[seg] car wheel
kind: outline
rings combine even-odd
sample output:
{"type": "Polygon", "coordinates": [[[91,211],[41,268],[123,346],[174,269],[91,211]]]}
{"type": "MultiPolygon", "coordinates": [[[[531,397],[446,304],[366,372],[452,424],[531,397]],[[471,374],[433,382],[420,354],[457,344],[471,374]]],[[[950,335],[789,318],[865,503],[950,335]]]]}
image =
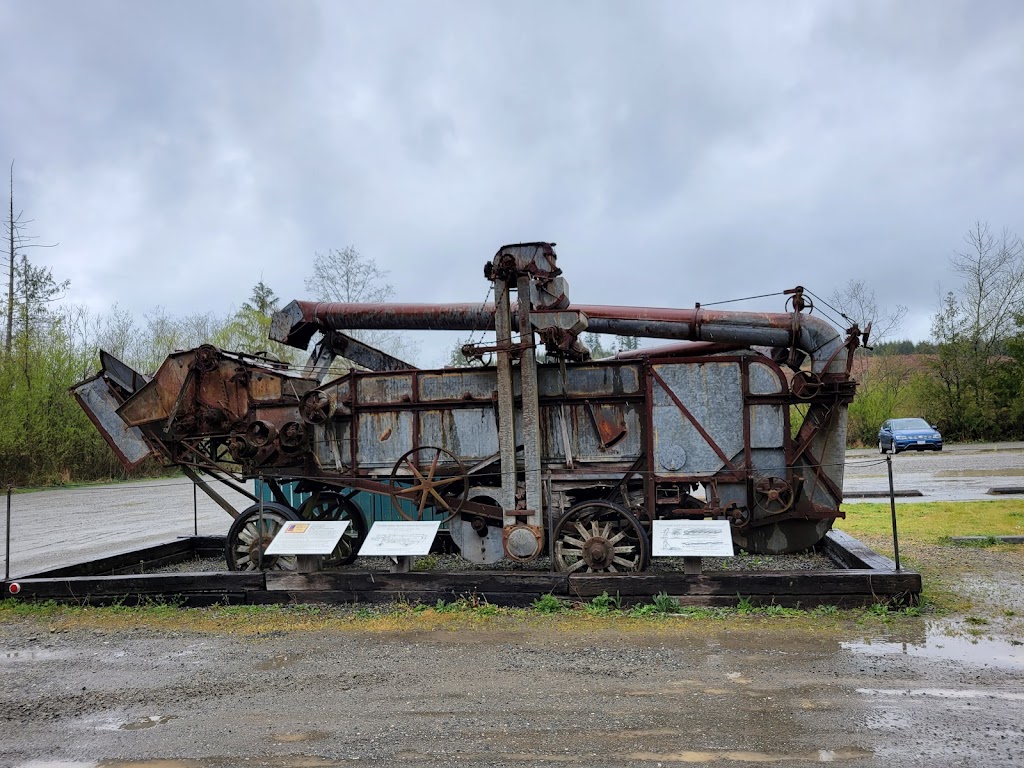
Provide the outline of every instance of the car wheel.
{"type": "Polygon", "coordinates": [[[878,449],[880,454],[885,454],[886,450],[883,445],[880,439],[878,442],[878,449]]]}

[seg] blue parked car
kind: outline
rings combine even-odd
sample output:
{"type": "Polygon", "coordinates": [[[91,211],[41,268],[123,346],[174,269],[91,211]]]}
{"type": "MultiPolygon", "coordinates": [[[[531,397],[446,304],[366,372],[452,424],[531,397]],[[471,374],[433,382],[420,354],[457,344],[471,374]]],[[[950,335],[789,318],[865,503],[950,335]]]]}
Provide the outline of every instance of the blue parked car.
{"type": "Polygon", "coordinates": [[[897,453],[906,450],[934,450],[941,451],[943,446],[943,438],[934,425],[930,424],[922,418],[902,418],[887,420],[881,427],[878,437],[878,447],[881,454],[890,451],[897,453]]]}

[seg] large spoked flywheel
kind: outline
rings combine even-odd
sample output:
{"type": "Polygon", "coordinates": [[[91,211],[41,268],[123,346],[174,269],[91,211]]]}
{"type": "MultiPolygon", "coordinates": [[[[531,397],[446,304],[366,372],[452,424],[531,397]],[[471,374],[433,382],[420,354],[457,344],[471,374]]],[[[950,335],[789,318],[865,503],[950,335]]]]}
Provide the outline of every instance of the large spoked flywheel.
{"type": "Polygon", "coordinates": [[[649,539],[636,517],[623,506],[609,501],[585,501],[570,507],[558,522],[553,533],[552,552],[556,569],[568,573],[596,573],[636,572],[644,570],[649,562],[650,550],[649,539]]]}
{"type": "Polygon", "coordinates": [[[367,524],[358,506],[352,501],[339,493],[324,491],[312,495],[300,508],[299,513],[302,518],[315,521],[348,521],[349,525],[331,554],[324,557],[322,564],[326,569],[349,564],[355,560],[360,546],[367,534],[367,524]]]}
{"type": "Polygon", "coordinates": [[[258,503],[247,508],[235,520],[228,532],[226,544],[226,558],[229,569],[233,571],[250,571],[261,570],[296,570],[296,557],[266,555],[265,550],[280,530],[286,523],[300,519],[290,507],[273,502],[263,502],[262,513],[258,503]]]}

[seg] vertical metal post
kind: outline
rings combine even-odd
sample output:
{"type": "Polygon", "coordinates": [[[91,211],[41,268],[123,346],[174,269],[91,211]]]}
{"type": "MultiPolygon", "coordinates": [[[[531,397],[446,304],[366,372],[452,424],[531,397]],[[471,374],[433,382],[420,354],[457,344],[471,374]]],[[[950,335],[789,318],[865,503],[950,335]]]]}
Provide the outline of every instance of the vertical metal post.
{"type": "Polygon", "coordinates": [[[10,551],[11,529],[11,506],[12,486],[8,485],[6,495],[7,499],[6,518],[6,536],[5,559],[5,580],[10,580],[10,551]]]}
{"type": "Polygon", "coordinates": [[[535,339],[531,318],[531,281],[528,275],[518,277],[517,289],[520,341],[522,347],[520,361],[521,403],[526,499],[527,510],[531,512],[528,524],[540,528],[542,524],[543,502],[541,467],[540,426],[538,380],[534,345],[535,339]]]}
{"type": "Polygon", "coordinates": [[[890,496],[891,515],[894,547],[894,557],[896,570],[900,571],[900,561],[898,541],[894,486],[891,455],[887,454],[886,459],[888,473],[890,496]]]}
{"type": "Polygon", "coordinates": [[[259,495],[259,525],[257,535],[258,568],[261,572],[263,569],[263,545],[264,523],[264,492],[265,486],[261,475],[259,479],[260,490],[259,495]]]}
{"type": "Polygon", "coordinates": [[[194,482],[193,487],[194,517],[194,536],[198,537],[198,518],[197,495],[197,486],[194,482]]]}
{"type": "Polygon", "coordinates": [[[501,503],[505,512],[503,524],[507,527],[515,524],[516,488],[516,453],[514,395],[511,361],[511,315],[508,283],[503,278],[495,278],[494,283],[496,308],[495,321],[497,356],[497,382],[498,400],[496,404],[499,418],[499,441],[501,476],[501,503]]]}

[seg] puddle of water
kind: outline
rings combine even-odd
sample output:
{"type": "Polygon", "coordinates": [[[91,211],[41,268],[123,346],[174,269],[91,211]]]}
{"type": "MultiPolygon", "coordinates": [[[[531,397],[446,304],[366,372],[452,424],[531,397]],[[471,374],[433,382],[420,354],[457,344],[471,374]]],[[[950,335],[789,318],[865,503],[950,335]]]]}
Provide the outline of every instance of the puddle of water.
{"type": "Polygon", "coordinates": [[[281,655],[275,656],[269,659],[256,664],[256,669],[262,671],[269,671],[286,667],[296,663],[300,660],[301,655],[281,655]]]}
{"type": "Polygon", "coordinates": [[[1006,701],[1024,701],[1024,693],[1014,693],[991,690],[922,688],[918,689],[880,689],[858,688],[857,692],[866,695],[892,697],[926,697],[944,699],[992,699],[1006,701]]]}
{"type": "Polygon", "coordinates": [[[888,640],[865,639],[859,642],[842,642],[841,647],[859,654],[874,655],[904,655],[936,660],[953,660],[969,664],[1015,669],[1024,668],[1024,645],[1014,645],[1008,641],[972,636],[951,636],[946,632],[957,631],[957,626],[936,624],[929,627],[923,642],[895,642],[888,640]]]}
{"type": "Polygon", "coordinates": [[[168,723],[172,720],[177,718],[177,716],[171,715],[164,715],[162,716],[153,716],[145,717],[139,720],[123,724],[119,728],[119,730],[141,730],[168,723]]]}

